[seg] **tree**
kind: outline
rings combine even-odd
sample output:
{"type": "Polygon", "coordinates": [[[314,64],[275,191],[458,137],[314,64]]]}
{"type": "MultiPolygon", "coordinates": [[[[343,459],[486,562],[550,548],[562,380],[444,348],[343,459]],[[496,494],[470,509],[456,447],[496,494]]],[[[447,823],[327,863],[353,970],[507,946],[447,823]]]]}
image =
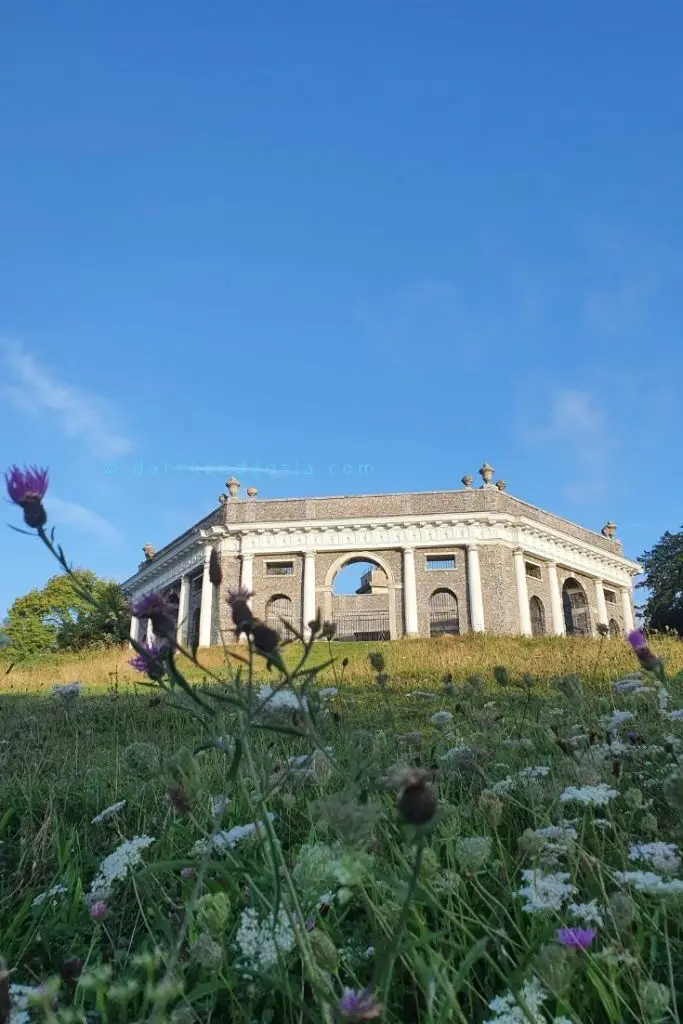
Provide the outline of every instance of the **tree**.
{"type": "Polygon", "coordinates": [[[35,589],[15,600],[9,610],[3,631],[10,639],[10,654],[22,656],[45,653],[59,649],[80,650],[85,648],[123,642],[127,639],[129,614],[127,602],[118,583],[99,579],[89,570],[73,570],[78,584],[89,589],[104,607],[96,609],[78,593],[71,578],[66,573],[52,577],[42,589],[35,589]]]}
{"type": "Polygon", "coordinates": [[[642,555],[640,560],[645,568],[645,580],[637,585],[649,588],[650,595],[645,605],[645,619],[647,627],[657,630],[671,629],[683,636],[683,526],[678,533],[665,532],[653,548],[642,555]]]}

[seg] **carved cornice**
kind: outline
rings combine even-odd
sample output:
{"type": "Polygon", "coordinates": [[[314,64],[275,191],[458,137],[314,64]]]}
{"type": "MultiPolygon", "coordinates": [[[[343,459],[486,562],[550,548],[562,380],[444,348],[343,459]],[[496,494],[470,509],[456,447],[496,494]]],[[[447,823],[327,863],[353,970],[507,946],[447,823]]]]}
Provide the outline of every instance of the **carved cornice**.
{"type": "Polygon", "coordinates": [[[176,552],[172,551],[159,563],[154,559],[124,585],[126,593],[139,594],[151,589],[164,586],[202,563],[206,544],[216,545],[223,554],[293,554],[320,551],[388,550],[408,547],[419,548],[477,545],[502,545],[513,550],[520,549],[532,557],[545,561],[552,561],[563,567],[617,586],[630,586],[630,579],[642,570],[637,563],[526,517],[488,511],[477,513],[365,518],[354,523],[342,520],[216,525],[199,531],[176,552]]]}

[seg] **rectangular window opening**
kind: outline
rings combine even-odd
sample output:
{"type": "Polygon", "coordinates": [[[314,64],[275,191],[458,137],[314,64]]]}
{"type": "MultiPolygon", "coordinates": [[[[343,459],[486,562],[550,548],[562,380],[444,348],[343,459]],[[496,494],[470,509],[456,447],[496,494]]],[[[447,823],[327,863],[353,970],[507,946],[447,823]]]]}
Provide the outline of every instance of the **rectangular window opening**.
{"type": "Polygon", "coordinates": [[[435,555],[426,557],[426,570],[452,570],[456,568],[456,560],[454,555],[435,555]]]}
{"type": "Polygon", "coordinates": [[[541,575],[542,575],[540,566],[530,562],[525,562],[525,570],[526,576],[532,578],[537,579],[541,579],[541,575]]]}
{"type": "Polygon", "coordinates": [[[290,561],[280,561],[272,562],[266,562],[266,574],[273,576],[294,575],[294,563],[290,561]]]}
{"type": "Polygon", "coordinates": [[[615,604],[617,603],[617,597],[615,592],[607,589],[603,590],[605,601],[606,603],[615,604]]]}

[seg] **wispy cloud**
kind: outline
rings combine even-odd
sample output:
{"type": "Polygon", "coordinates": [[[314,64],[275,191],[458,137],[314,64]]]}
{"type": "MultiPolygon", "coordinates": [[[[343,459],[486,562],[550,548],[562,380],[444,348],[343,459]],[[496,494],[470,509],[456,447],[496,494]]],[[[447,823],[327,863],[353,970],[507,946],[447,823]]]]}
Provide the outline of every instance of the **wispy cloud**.
{"type": "Polygon", "coordinates": [[[115,417],[109,403],[95,395],[89,394],[61,380],[19,342],[0,340],[0,364],[4,371],[2,389],[20,411],[27,415],[52,415],[67,436],[84,443],[91,453],[101,458],[110,458],[128,453],[132,448],[132,441],[113,426],[115,417]]]}
{"type": "Polygon", "coordinates": [[[120,543],[124,537],[114,524],[98,513],[81,505],[63,500],[50,493],[45,501],[50,526],[69,526],[107,543],[120,543]]]}
{"type": "Polygon", "coordinates": [[[552,451],[553,464],[558,470],[561,466],[568,474],[563,490],[568,499],[578,502],[604,498],[607,490],[608,469],[614,454],[608,415],[595,394],[589,391],[565,387],[556,387],[546,392],[545,396],[536,392],[533,404],[527,403],[523,420],[519,431],[523,441],[552,451]],[[529,407],[534,409],[534,419],[530,418],[529,407]]]}

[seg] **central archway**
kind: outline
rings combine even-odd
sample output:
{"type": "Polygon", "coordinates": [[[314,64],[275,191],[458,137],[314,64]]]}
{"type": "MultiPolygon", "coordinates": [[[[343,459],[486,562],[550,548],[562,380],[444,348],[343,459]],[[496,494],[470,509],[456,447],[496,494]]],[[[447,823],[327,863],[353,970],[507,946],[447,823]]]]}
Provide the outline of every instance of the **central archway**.
{"type": "Polygon", "coordinates": [[[569,577],[564,583],[562,592],[565,627],[567,635],[591,635],[591,630],[590,614],[587,596],[581,584],[574,577],[569,577]]]}
{"type": "Polygon", "coordinates": [[[363,551],[344,554],[334,561],[328,570],[325,581],[326,601],[326,618],[335,624],[335,639],[347,641],[378,641],[390,639],[394,631],[392,624],[395,620],[395,585],[391,569],[382,557],[372,552],[363,551]],[[340,592],[337,579],[350,566],[358,567],[359,571],[349,592],[340,592]]]}

